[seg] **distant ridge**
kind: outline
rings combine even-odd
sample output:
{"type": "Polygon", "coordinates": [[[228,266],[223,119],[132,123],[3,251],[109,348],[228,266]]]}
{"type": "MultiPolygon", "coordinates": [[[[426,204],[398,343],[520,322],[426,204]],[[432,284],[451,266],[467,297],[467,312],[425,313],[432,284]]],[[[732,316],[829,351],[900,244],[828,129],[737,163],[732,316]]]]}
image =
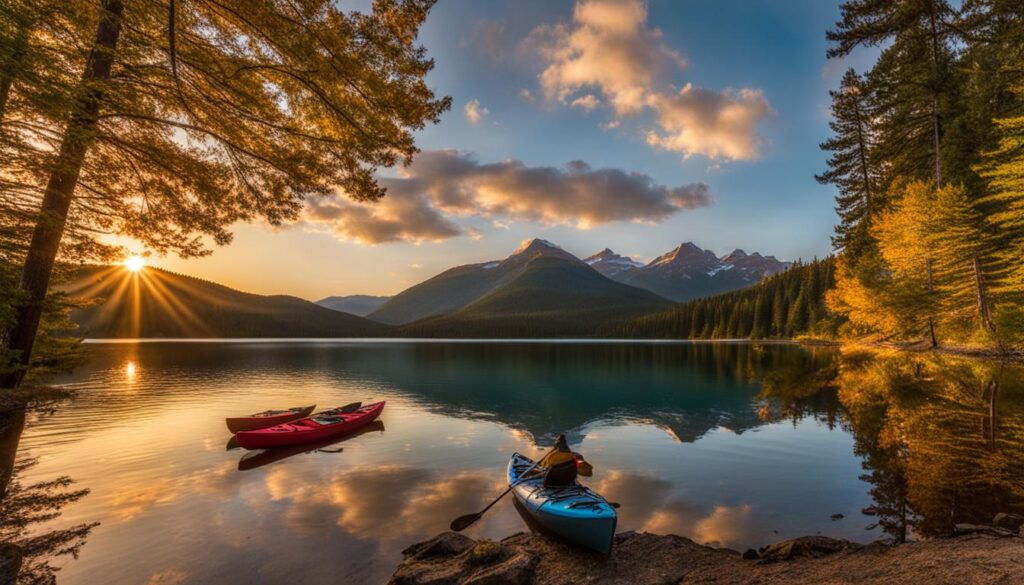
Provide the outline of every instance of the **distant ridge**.
{"type": "Polygon", "coordinates": [[[70,283],[62,287],[62,291],[90,302],[88,306],[72,311],[72,318],[80,327],[79,334],[92,338],[138,338],[297,337],[366,337],[386,335],[389,328],[358,316],[331,310],[292,296],[280,295],[265,296],[242,292],[208,281],[148,267],[136,275],[118,266],[88,266],[80,269],[70,283]]]}
{"type": "Polygon", "coordinates": [[[646,265],[616,271],[609,276],[621,282],[649,290],[675,301],[685,301],[732,291],[757,284],[762,278],[780,273],[790,267],[792,263],[779,261],[773,256],[763,256],[757,252],[749,254],[739,249],[719,258],[712,251],[703,249],[691,242],[685,242],[671,251],[658,257],[646,265]]]}
{"type": "Polygon", "coordinates": [[[376,310],[391,298],[390,296],[352,295],[345,296],[331,296],[315,301],[315,304],[332,310],[339,311],[359,316],[365,316],[376,310]]]}

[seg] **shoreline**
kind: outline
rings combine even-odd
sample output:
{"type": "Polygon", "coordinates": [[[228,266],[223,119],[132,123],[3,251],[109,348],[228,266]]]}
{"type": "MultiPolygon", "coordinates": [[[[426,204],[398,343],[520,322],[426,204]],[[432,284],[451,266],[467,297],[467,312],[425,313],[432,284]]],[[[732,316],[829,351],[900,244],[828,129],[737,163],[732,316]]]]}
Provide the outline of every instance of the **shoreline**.
{"type": "MultiPolygon", "coordinates": [[[[398,566],[387,585],[480,585],[484,584],[529,585],[599,584],[608,585],[655,585],[699,583],[734,584],[783,584],[860,583],[896,585],[1024,582],[1024,539],[1018,523],[1014,529],[991,526],[958,525],[958,535],[892,545],[879,541],[867,545],[820,536],[806,536],[743,552],[702,545],[682,536],[629,532],[616,534],[614,548],[608,557],[576,548],[556,539],[535,533],[518,533],[499,541],[477,540],[449,531],[403,550],[404,561],[398,566]]],[[[1014,525],[1024,517],[1012,515],[1014,525]]]]}
{"type": "Polygon", "coordinates": [[[911,353],[937,354],[979,359],[1024,363],[1024,348],[1009,348],[1001,350],[997,348],[940,345],[934,348],[923,342],[869,342],[806,338],[776,339],[656,339],[604,338],[445,338],[397,337],[224,337],[210,338],[83,338],[82,343],[88,345],[203,343],[248,343],[252,344],[277,343],[334,343],[399,344],[407,343],[438,344],[576,344],[599,345],[603,344],[672,345],[737,344],[770,345],[797,345],[811,347],[841,347],[893,350],[911,353]]]}

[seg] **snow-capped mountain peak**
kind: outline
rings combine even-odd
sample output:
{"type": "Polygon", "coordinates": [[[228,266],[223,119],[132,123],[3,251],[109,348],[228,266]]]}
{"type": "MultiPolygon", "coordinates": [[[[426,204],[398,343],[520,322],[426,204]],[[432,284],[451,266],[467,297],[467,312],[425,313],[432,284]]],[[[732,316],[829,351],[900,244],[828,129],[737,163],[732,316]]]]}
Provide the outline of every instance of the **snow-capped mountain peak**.
{"type": "Polygon", "coordinates": [[[604,250],[585,259],[583,261],[599,272],[610,277],[621,272],[644,266],[641,262],[636,261],[629,257],[618,255],[609,248],[605,248],[604,250]]]}
{"type": "Polygon", "coordinates": [[[660,267],[664,268],[683,269],[692,268],[708,270],[719,261],[716,255],[709,250],[702,249],[691,242],[685,242],[671,251],[656,258],[645,268],[660,267]]]}
{"type": "Polygon", "coordinates": [[[559,246],[548,241],[538,238],[526,240],[507,258],[501,263],[504,264],[526,262],[542,256],[551,256],[574,261],[579,262],[578,258],[563,249],[559,246]]]}

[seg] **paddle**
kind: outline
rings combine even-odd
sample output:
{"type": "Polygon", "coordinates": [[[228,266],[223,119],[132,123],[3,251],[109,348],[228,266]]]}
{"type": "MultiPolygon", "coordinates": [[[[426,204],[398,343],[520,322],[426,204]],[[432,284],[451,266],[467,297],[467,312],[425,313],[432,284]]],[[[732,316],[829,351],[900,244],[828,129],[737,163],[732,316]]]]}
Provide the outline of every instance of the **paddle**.
{"type": "Polygon", "coordinates": [[[492,507],[520,483],[526,479],[530,472],[537,467],[543,458],[541,458],[520,475],[520,479],[511,485],[500,495],[479,512],[461,516],[452,521],[450,525],[450,529],[456,532],[460,532],[473,524],[477,521],[492,507]]]}

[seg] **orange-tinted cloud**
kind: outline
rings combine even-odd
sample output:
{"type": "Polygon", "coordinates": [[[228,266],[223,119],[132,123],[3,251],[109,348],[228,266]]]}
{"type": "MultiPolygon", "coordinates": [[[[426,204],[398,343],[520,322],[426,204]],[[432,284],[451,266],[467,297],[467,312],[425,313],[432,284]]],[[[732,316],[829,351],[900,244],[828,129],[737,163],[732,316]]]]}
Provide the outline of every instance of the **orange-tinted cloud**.
{"type": "Polygon", "coordinates": [[[594,170],[584,161],[572,161],[562,167],[530,166],[516,159],[492,163],[480,163],[465,153],[453,150],[434,150],[420,153],[410,166],[402,170],[402,177],[381,179],[389,194],[377,203],[354,203],[342,195],[311,200],[306,215],[307,221],[328,226],[339,238],[372,244],[395,241],[438,241],[458,235],[463,231],[452,221],[453,217],[479,216],[503,223],[511,221],[530,221],[548,225],[562,224],[584,229],[616,221],[657,222],[681,211],[709,205],[712,201],[707,185],[700,183],[671,187],[656,183],[649,175],[610,168],[594,170]]]}
{"type": "Polygon", "coordinates": [[[538,78],[546,98],[589,111],[607,102],[615,118],[603,128],[616,128],[623,118],[650,113],[656,128],[647,132],[647,143],[653,147],[677,152],[686,157],[702,155],[712,159],[747,160],[757,158],[761,142],[757,125],[774,113],[760,90],[748,88],[718,91],[685,85],[680,92],[673,89],[669,79],[687,66],[684,56],[666,43],[661,30],[647,25],[647,4],[642,0],[578,0],[572,23],[538,26],[523,44],[535,48],[547,63],[538,78]]]}
{"type": "Polygon", "coordinates": [[[735,92],[728,90],[717,92],[694,87],[688,83],[679,93],[672,95],[660,94],[651,96],[650,103],[656,112],[660,131],[650,131],[646,139],[651,146],[682,153],[687,157],[698,154],[714,159],[750,160],[758,156],[760,140],[756,130],[757,124],[773,112],[760,90],[745,89],[735,92]]]}

